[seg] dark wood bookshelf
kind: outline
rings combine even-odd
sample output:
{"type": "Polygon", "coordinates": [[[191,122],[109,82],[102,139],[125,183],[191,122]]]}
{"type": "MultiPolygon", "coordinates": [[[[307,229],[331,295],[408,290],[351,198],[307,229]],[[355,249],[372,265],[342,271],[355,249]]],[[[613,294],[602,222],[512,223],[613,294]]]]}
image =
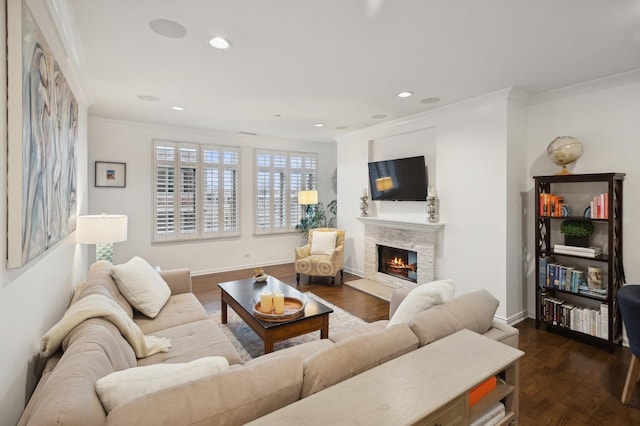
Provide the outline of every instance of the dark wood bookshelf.
{"type": "Polygon", "coordinates": [[[584,174],[534,176],[535,183],[536,263],[536,308],[535,325],[537,329],[543,326],[548,331],[592,345],[613,352],[622,341],[622,323],[616,299],[617,289],[624,285],[624,277],[622,243],[623,236],[622,227],[624,173],[596,173],[584,174]],[[563,196],[572,196],[563,192],[563,184],[590,184],[605,183],[608,196],[607,218],[593,218],[574,215],[564,216],[552,216],[541,214],[540,207],[540,195],[545,193],[563,196]],[[607,290],[606,296],[583,294],[551,286],[540,286],[540,257],[546,257],[563,266],[580,268],[580,264],[593,262],[607,268],[603,273],[603,284],[607,290]],[[545,321],[543,317],[543,297],[551,297],[579,307],[594,308],[594,303],[607,304],[607,339],[598,337],[545,321]],[[587,221],[599,224],[596,232],[606,233],[607,252],[594,257],[554,252],[552,244],[552,236],[558,240],[557,230],[552,229],[552,224],[564,220],[576,220],[587,221]]]}

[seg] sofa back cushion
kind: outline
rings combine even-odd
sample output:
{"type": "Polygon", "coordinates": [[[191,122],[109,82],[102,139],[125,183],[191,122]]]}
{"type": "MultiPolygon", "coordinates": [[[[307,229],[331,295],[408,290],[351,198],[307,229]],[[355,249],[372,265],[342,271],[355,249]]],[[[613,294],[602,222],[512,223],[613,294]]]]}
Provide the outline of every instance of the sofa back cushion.
{"type": "Polygon", "coordinates": [[[125,311],[130,318],[133,318],[133,309],[131,305],[127,300],[120,292],[116,284],[111,275],[111,269],[113,265],[109,262],[105,261],[98,261],[90,266],[86,282],[80,284],[75,291],[70,304],[72,304],[84,297],[93,294],[100,294],[116,301],[125,311]]]}
{"type": "Polygon", "coordinates": [[[477,333],[482,334],[489,330],[499,303],[497,299],[485,290],[463,294],[449,302],[435,306],[417,315],[410,321],[409,326],[418,338],[421,346],[423,346],[462,329],[468,329],[477,333]]]}
{"type": "Polygon", "coordinates": [[[225,372],[205,377],[195,381],[153,393],[116,407],[108,415],[106,424],[121,425],[128,424],[133,425],[144,424],[155,425],[160,424],[175,425],[179,424],[222,425],[243,424],[258,418],[292,403],[299,399],[303,376],[303,363],[300,357],[293,355],[269,359],[246,366],[235,365],[225,372]]]}
{"type": "Polygon", "coordinates": [[[48,374],[47,378],[39,383],[18,424],[100,425],[106,422],[106,414],[94,388],[95,382],[100,378],[116,371],[136,366],[136,358],[132,348],[121,335],[117,328],[109,322],[101,319],[90,319],[77,326],[63,341],[64,352],[53,370],[48,374]]]}
{"type": "Polygon", "coordinates": [[[340,341],[329,347],[314,354],[305,360],[304,375],[304,381],[300,398],[304,398],[349,378],[383,363],[416,349],[419,341],[406,324],[401,323],[378,331],[348,338],[340,341]]]}

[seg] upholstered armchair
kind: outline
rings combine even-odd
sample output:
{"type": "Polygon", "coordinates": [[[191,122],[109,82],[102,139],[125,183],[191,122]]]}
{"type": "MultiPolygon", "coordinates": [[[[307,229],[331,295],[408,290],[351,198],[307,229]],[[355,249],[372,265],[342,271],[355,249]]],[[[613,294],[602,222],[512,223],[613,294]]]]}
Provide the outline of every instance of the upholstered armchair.
{"type": "Polygon", "coordinates": [[[295,263],[296,279],[298,286],[300,281],[300,274],[304,274],[310,276],[330,276],[332,287],[335,283],[335,276],[339,270],[342,279],[343,278],[344,258],[344,245],[345,231],[332,228],[316,228],[308,231],[308,242],[305,246],[295,248],[295,263]]]}

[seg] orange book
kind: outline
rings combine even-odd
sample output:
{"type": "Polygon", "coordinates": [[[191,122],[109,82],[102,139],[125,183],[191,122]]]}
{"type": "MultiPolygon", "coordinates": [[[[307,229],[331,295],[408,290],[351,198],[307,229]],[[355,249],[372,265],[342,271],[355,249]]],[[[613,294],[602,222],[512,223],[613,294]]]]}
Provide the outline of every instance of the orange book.
{"type": "Polygon", "coordinates": [[[472,389],[469,393],[469,407],[473,407],[477,403],[485,396],[497,387],[497,380],[495,376],[493,376],[488,379],[482,383],[472,389]]]}

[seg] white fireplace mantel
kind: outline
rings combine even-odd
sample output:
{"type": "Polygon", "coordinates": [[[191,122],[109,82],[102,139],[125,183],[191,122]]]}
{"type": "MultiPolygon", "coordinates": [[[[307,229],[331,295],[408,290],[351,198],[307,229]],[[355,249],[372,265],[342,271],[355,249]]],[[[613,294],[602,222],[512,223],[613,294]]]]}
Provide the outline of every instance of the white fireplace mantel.
{"type": "Polygon", "coordinates": [[[358,217],[357,219],[363,223],[381,227],[409,230],[419,230],[423,232],[437,232],[444,227],[444,223],[432,223],[395,220],[376,217],[358,217]]]}
{"type": "Polygon", "coordinates": [[[357,218],[365,227],[365,240],[364,244],[365,256],[365,276],[366,280],[394,288],[402,287],[411,288],[416,285],[400,278],[378,272],[378,245],[385,245],[391,247],[413,251],[417,252],[417,285],[435,280],[437,242],[442,236],[438,234],[444,227],[444,223],[430,223],[388,218],[374,217],[359,217],[357,218]]]}

